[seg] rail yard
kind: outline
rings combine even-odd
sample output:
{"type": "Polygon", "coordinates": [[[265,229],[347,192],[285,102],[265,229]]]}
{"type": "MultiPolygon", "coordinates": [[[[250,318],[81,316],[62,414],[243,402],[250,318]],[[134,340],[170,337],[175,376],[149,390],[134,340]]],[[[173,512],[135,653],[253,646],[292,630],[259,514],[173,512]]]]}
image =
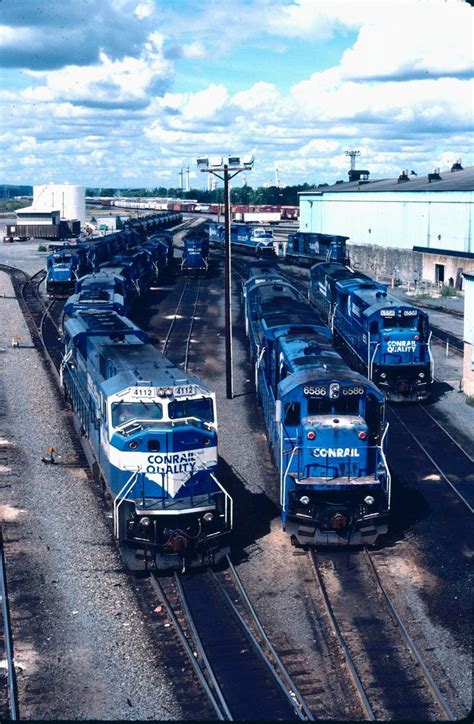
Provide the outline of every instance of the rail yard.
{"type": "MultiPolygon", "coordinates": [[[[152,493],[144,491],[126,500],[136,506],[121,532],[114,502],[126,483],[132,495],[134,480],[121,478],[118,488],[112,476],[91,474],[91,456],[81,437],[91,438],[100,424],[98,415],[77,426],[78,404],[64,402],[64,328],[72,341],[76,332],[74,316],[65,321],[64,300],[46,295],[46,254],[38,252],[35,243],[0,249],[0,305],[3,305],[0,343],[0,441],[2,451],[2,524],[14,666],[4,653],[4,670],[17,676],[4,690],[6,719],[455,720],[466,716],[472,707],[470,566],[472,563],[471,531],[474,510],[474,408],[466,404],[460,391],[462,360],[456,347],[460,335],[460,316],[434,311],[431,348],[434,375],[429,397],[423,392],[418,401],[388,401],[374,391],[370,425],[357,406],[363,372],[339,373],[348,366],[338,355],[339,387],[330,387],[334,405],[308,392],[316,401],[300,416],[307,444],[317,450],[332,449],[342,467],[336,474],[318,469],[312,452],[311,473],[290,467],[300,444],[288,431],[281,443],[268,420],[278,423],[288,397],[288,377],[301,375],[307,389],[311,384],[303,369],[311,355],[336,353],[325,347],[324,321],[307,301],[311,270],[296,258],[271,260],[284,280],[270,279],[278,294],[266,309],[264,292],[257,299],[265,325],[261,329],[243,302],[243,293],[255,257],[244,247],[233,258],[234,399],[225,399],[223,256],[221,245],[199,243],[203,221],[187,218],[173,220],[174,261],[155,274],[149,289],[110,330],[124,339],[124,319],[185,379],[188,393],[166,389],[161,418],[110,433],[110,446],[118,439],[128,451],[139,451],[144,439],[157,460],[164,448],[157,441],[170,409],[169,426],[177,434],[183,417],[190,441],[203,437],[201,456],[218,432],[215,470],[212,454],[206,459],[225,494],[225,506],[190,493],[181,497],[188,516],[200,516],[176,527],[170,515],[165,540],[152,518],[152,493]],[[294,513],[323,526],[321,510],[329,512],[326,532],[344,536],[344,546],[303,545],[289,534],[290,505],[281,493],[290,478],[295,490],[306,481],[294,513]],[[371,541],[351,546],[351,531],[374,519],[370,509],[381,488],[389,503],[388,532],[371,541]],[[192,538],[205,543],[205,521],[225,520],[226,536],[195,567],[192,538]],[[184,416],[197,384],[216,398],[217,424],[213,416],[195,422],[197,407],[184,416]],[[283,314],[282,286],[294,291],[294,310],[306,316],[285,318],[285,336],[271,333],[276,323],[268,312],[283,314]],[[314,439],[339,434],[340,421],[350,411],[356,441],[314,448],[314,439]],[[280,366],[266,368],[272,376],[274,413],[269,413],[271,386],[262,373],[265,349],[278,338],[280,366]],[[349,509],[342,492],[352,481],[364,479],[363,499],[349,509]],[[125,539],[145,562],[144,571],[129,570],[125,539]],[[375,465],[354,473],[354,459],[367,444],[367,460],[375,465]],[[159,561],[166,559],[171,569],[163,573],[159,561]],[[337,476],[340,489],[326,492],[337,476]],[[320,490],[313,499],[307,481],[320,490]],[[391,476],[380,473],[385,459],[391,476]],[[292,444],[286,459],[284,444],[292,444]]],[[[431,309],[415,311],[411,300],[400,288],[393,303],[423,321],[431,309]]],[[[129,386],[146,389],[145,373],[129,386]]],[[[143,394],[137,404],[158,406],[143,394]]],[[[73,378],[82,363],[79,357],[70,370],[73,378]]],[[[298,426],[287,416],[287,430],[298,426]]]]}

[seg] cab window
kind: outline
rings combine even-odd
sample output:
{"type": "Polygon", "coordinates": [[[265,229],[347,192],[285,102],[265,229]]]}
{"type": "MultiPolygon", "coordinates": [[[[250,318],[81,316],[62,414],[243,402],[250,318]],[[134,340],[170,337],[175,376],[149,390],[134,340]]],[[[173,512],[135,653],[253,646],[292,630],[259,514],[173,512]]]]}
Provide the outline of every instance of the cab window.
{"type": "Polygon", "coordinates": [[[160,420],[163,416],[163,409],[161,404],[154,402],[144,401],[138,402],[114,402],[112,405],[112,426],[119,427],[132,420],[160,420]]]}
{"type": "Polygon", "coordinates": [[[300,410],[300,403],[298,402],[285,403],[284,425],[289,426],[296,426],[300,424],[301,413],[300,410]]]}
{"type": "Polygon", "coordinates": [[[214,422],[213,406],[213,402],[211,398],[202,398],[200,399],[195,399],[173,400],[168,407],[169,419],[196,418],[204,422],[214,422]]]}

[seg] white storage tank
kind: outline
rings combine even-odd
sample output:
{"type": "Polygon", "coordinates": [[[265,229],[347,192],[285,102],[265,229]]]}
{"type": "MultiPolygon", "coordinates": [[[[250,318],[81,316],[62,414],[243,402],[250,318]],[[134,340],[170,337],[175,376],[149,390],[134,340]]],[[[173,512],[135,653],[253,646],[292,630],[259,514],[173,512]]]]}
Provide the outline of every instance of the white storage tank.
{"type": "Polygon", "coordinates": [[[69,220],[79,219],[83,224],[86,220],[85,187],[66,183],[64,184],[55,184],[51,183],[33,187],[33,207],[38,210],[47,211],[55,210],[59,209],[61,218],[69,220]]]}

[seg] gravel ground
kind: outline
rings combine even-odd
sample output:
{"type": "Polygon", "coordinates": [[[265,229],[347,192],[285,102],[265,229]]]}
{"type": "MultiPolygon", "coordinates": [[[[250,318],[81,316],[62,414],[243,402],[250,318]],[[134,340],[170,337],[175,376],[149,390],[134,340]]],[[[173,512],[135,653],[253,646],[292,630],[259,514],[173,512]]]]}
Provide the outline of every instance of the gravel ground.
{"type": "Polygon", "coordinates": [[[0,515],[4,529],[21,718],[30,720],[61,719],[181,719],[182,712],[175,702],[170,682],[160,667],[159,653],[142,616],[128,576],[124,571],[102,509],[100,492],[93,485],[81,467],[75,466],[76,454],[71,440],[64,426],[65,413],[52,389],[39,354],[31,345],[29,334],[16,302],[9,279],[1,272],[0,289],[7,297],[1,298],[0,361],[0,442],[2,451],[0,515]],[[40,461],[50,445],[57,449],[58,465],[45,465],[40,461]],[[23,339],[19,349],[9,347],[11,337],[17,334],[23,339]]]}
{"type": "MultiPolygon", "coordinates": [[[[280,648],[298,650],[308,665],[327,667],[328,677],[323,683],[318,716],[341,719],[359,719],[361,714],[347,705],[350,696],[344,677],[339,676],[340,666],[318,608],[320,603],[309,591],[310,572],[304,555],[293,549],[282,530],[278,513],[278,487],[265,436],[262,418],[256,403],[240,309],[240,288],[234,291],[234,400],[227,400],[224,373],[224,335],[222,307],[222,283],[217,272],[209,278],[207,315],[195,328],[195,335],[199,342],[199,355],[190,361],[192,371],[203,377],[217,393],[220,428],[220,478],[237,500],[235,526],[237,532],[234,555],[239,564],[238,569],[264,624],[280,648]]],[[[426,652],[431,650],[437,679],[443,677],[445,688],[459,715],[466,714],[471,704],[469,645],[462,647],[451,631],[447,621],[433,620],[430,614],[430,598],[436,590],[438,569],[450,565],[440,552],[439,560],[427,562],[423,552],[426,539],[420,543],[415,529],[377,553],[384,577],[405,621],[409,622],[426,652]]],[[[444,418],[445,426],[474,454],[474,409],[466,405],[464,395],[458,391],[461,368],[460,358],[445,356],[444,347],[434,347],[437,378],[444,380],[432,408],[444,418]]],[[[111,536],[101,535],[104,556],[113,556],[117,572],[110,574],[113,565],[102,566],[114,580],[122,582],[120,596],[129,595],[130,600],[121,610],[133,611],[135,606],[113,547],[107,546],[111,536]]],[[[35,250],[16,244],[7,246],[24,262],[16,264],[32,273],[42,265],[35,250]]],[[[78,549],[87,561],[90,554],[84,541],[98,538],[101,521],[96,519],[86,537],[82,529],[76,535],[78,549]]],[[[104,666],[104,681],[122,681],[111,663],[104,666]]],[[[170,297],[160,304],[156,320],[166,315],[167,304],[172,308],[172,291],[170,297]]],[[[38,442],[38,459],[52,439],[42,430],[43,443],[38,442]]],[[[112,581],[103,595],[105,609],[110,609],[112,581]]],[[[101,595],[93,583],[94,609],[102,608],[96,600],[101,595]]],[[[135,708],[128,715],[116,714],[117,718],[140,718],[135,708]]],[[[111,643],[117,640],[119,626],[106,636],[111,643]]],[[[101,702],[99,718],[107,718],[108,706],[101,702]]],[[[142,650],[136,653],[137,662],[150,660],[142,650]]],[[[94,498],[89,484],[80,495],[94,498]]],[[[179,713],[172,713],[171,704],[165,718],[179,718],[179,713]]],[[[466,557],[472,559],[472,553],[466,543],[466,557]]],[[[38,545],[34,556],[41,559],[41,550],[38,545]]],[[[69,582],[64,588],[75,591],[74,585],[69,582]]],[[[73,610],[83,610],[79,605],[72,603],[73,610]]],[[[76,558],[75,552],[66,552],[68,557],[76,558]]],[[[86,631],[91,628],[91,620],[87,619],[86,631]]],[[[68,571],[79,569],[69,563],[68,571]]],[[[141,681],[151,681],[151,676],[144,676],[141,681]]],[[[56,570],[53,578],[61,581],[56,570]]],[[[52,536],[48,532],[48,546],[52,536]]]]}

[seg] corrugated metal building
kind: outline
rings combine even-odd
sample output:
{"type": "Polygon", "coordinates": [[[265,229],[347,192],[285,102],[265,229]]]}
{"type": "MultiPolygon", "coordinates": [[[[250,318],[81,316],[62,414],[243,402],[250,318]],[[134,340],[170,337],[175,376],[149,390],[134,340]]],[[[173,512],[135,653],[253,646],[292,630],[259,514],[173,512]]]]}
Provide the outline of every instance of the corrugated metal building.
{"type": "Polygon", "coordinates": [[[466,394],[474,397],[474,273],[464,273],[465,291],[464,320],[464,357],[463,380],[463,389],[466,394]]]}
{"type": "Polygon", "coordinates": [[[409,279],[416,271],[424,280],[462,286],[462,271],[474,271],[473,209],[474,187],[474,166],[464,169],[457,163],[452,169],[423,176],[403,172],[399,178],[372,181],[358,180],[300,193],[300,231],[345,235],[350,237],[352,255],[357,266],[379,276],[392,276],[395,269],[409,279]]]}

